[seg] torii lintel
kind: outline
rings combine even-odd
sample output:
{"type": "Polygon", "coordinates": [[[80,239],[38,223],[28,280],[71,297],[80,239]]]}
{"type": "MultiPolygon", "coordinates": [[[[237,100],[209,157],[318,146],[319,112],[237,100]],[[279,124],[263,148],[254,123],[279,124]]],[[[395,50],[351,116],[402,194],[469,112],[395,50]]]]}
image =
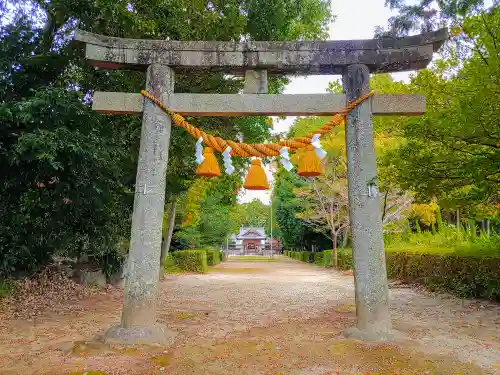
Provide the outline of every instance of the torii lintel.
{"type": "Polygon", "coordinates": [[[431,61],[434,54],[449,36],[446,28],[431,32],[402,38],[386,38],[363,40],[317,41],[287,41],[279,42],[261,41],[241,43],[214,41],[174,41],[131,39],[110,37],[77,30],[75,40],[86,44],[86,58],[95,66],[108,69],[131,69],[146,70],[147,66],[156,63],[169,66],[177,72],[192,71],[221,71],[236,74],[249,70],[265,69],[271,74],[296,74],[301,75],[342,74],[345,67],[355,64],[367,65],[371,73],[384,73],[424,69],[431,61]]]}

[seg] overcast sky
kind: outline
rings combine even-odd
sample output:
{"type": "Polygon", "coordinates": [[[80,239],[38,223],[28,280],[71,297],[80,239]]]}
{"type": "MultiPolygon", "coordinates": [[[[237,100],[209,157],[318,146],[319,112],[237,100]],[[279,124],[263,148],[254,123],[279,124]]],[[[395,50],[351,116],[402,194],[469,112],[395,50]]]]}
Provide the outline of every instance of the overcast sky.
{"type": "MultiPolygon", "coordinates": [[[[356,39],[369,39],[373,38],[374,32],[376,26],[386,26],[388,20],[392,14],[390,10],[384,6],[384,0],[331,0],[332,11],[337,17],[335,22],[330,25],[329,34],[331,40],[356,39]]],[[[321,76],[300,77],[292,78],[292,81],[285,90],[285,94],[312,93],[325,93],[327,87],[329,82],[339,79],[341,76],[321,76]]],[[[240,201],[247,202],[257,198],[261,200],[266,204],[269,204],[270,191],[245,191],[240,201]]],[[[280,132],[286,131],[293,122],[294,118],[289,116],[286,120],[278,122],[275,121],[274,130],[280,132]]],[[[408,80],[408,73],[397,73],[392,76],[398,80],[408,80]]],[[[272,182],[272,175],[268,172],[268,178],[272,182]]]]}

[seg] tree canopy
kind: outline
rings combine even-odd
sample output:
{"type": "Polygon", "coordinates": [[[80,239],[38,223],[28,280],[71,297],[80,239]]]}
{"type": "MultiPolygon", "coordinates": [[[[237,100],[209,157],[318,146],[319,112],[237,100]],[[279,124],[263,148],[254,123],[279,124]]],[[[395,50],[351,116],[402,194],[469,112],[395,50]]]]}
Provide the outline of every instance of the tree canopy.
{"type": "MultiPolygon", "coordinates": [[[[0,277],[19,271],[29,271],[48,261],[53,254],[84,255],[112,270],[121,263],[121,245],[128,242],[141,121],[138,117],[99,115],[91,111],[90,103],[93,90],[137,92],[144,87],[145,75],[140,72],[102,70],[93,68],[85,61],[83,51],[70,40],[76,27],[96,33],[120,37],[180,40],[215,40],[238,41],[248,39],[308,39],[324,37],[331,17],[328,1],[322,0],[284,0],[273,2],[255,0],[233,1],[162,1],[142,0],[123,2],[112,0],[93,1],[79,0],[1,0],[0,5],[1,23],[0,44],[0,164],[2,168],[0,188],[2,197],[0,227],[0,277]]],[[[212,133],[228,138],[242,137],[249,142],[263,142],[270,136],[266,117],[240,118],[214,118],[189,118],[190,122],[212,133]]],[[[195,165],[194,158],[186,157],[186,150],[194,147],[194,140],[180,131],[173,131],[172,136],[167,181],[167,196],[185,193],[192,183],[195,165]]],[[[241,79],[214,73],[180,75],[176,76],[176,91],[183,92],[237,93],[242,87],[241,79]]],[[[282,77],[272,77],[269,90],[276,93],[283,89],[286,80],[282,77]]],[[[237,174],[227,181],[232,192],[245,166],[243,162],[235,162],[237,174]]],[[[222,206],[235,203],[220,195],[209,196],[206,207],[220,199],[222,206]]],[[[212,223],[201,221],[204,229],[212,228],[212,223]]]]}

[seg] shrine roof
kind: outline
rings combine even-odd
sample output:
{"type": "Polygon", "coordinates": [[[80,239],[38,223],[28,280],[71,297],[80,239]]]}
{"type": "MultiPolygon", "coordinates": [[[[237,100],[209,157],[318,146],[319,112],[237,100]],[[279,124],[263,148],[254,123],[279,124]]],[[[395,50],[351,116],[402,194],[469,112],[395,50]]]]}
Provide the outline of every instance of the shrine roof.
{"type": "Polygon", "coordinates": [[[241,230],[240,231],[236,238],[240,240],[247,239],[266,239],[267,237],[265,233],[265,229],[262,227],[243,227],[239,229],[241,230]]]}

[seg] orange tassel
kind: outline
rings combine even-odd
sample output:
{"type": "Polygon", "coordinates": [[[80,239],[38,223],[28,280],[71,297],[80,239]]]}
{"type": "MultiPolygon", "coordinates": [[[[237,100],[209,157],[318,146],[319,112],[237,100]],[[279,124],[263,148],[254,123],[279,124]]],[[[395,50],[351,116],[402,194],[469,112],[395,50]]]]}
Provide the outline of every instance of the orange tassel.
{"type": "Polygon", "coordinates": [[[244,188],[250,190],[267,190],[270,188],[265,171],[259,159],[254,159],[256,160],[252,160],[252,164],[249,170],[246,178],[244,184],[244,188]]]}
{"type": "Polygon", "coordinates": [[[305,177],[313,177],[321,175],[323,172],[323,168],[320,160],[315,151],[313,146],[309,144],[306,148],[305,153],[300,157],[298,169],[298,175],[305,177]]]}
{"type": "Polygon", "coordinates": [[[206,147],[204,150],[204,160],[199,166],[196,171],[196,175],[204,177],[216,177],[221,175],[220,169],[216,158],[211,147],[206,147]]]}

